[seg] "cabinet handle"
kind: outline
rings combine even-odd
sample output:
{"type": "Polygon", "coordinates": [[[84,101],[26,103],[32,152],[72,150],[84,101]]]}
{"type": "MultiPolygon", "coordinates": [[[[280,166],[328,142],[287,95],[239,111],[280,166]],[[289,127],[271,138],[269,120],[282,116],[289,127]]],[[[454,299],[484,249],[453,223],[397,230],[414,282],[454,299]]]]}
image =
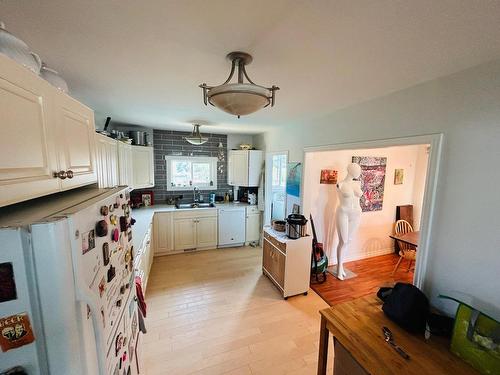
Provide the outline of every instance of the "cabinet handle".
{"type": "Polygon", "coordinates": [[[55,172],[53,173],[53,177],[56,178],[65,179],[67,176],[67,172],[65,171],[58,171],[60,172],[55,172]]]}
{"type": "Polygon", "coordinates": [[[73,171],[71,170],[67,170],[66,173],[67,178],[72,179],[74,175],[73,171]]]}

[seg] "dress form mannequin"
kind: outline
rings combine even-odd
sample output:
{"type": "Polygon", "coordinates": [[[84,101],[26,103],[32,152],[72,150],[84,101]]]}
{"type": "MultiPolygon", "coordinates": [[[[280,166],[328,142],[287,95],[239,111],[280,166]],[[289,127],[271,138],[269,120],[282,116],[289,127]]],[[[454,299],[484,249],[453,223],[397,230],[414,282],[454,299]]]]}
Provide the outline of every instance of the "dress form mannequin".
{"type": "Polygon", "coordinates": [[[360,218],[362,210],[360,204],[360,199],[362,195],[361,185],[359,181],[355,181],[361,174],[361,167],[355,163],[350,163],[347,168],[347,176],[337,184],[337,191],[339,200],[339,204],[336,211],[336,226],[339,238],[339,243],[337,249],[337,278],[343,281],[346,275],[343,265],[343,260],[353,235],[357,230],[360,222],[360,218]]]}

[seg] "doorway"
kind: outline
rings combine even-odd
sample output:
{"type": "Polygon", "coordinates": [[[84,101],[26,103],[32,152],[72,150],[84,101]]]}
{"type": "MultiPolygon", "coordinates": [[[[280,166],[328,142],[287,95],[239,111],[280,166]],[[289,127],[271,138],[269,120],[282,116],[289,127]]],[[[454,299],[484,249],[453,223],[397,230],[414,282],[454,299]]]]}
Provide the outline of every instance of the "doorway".
{"type": "MultiPolygon", "coordinates": [[[[338,238],[335,228],[335,212],[338,202],[335,184],[331,184],[336,170],[339,181],[345,177],[345,168],[354,156],[360,156],[384,158],[385,172],[385,197],[379,210],[363,212],[357,238],[352,240],[346,261],[352,261],[359,274],[383,266],[385,274],[392,275],[394,264],[387,264],[387,261],[395,263],[400,257],[394,253],[394,242],[389,236],[393,230],[396,217],[396,206],[409,205],[413,206],[413,225],[420,235],[414,274],[401,273],[402,269],[406,271],[408,261],[404,261],[396,277],[406,282],[413,282],[418,288],[423,288],[432,218],[441,143],[441,134],[397,139],[307,148],[304,155],[304,174],[302,203],[305,216],[312,214],[318,231],[318,241],[324,243],[331,265],[336,263],[336,242],[338,238]],[[323,174],[329,178],[331,185],[319,183],[323,174]]],[[[337,296],[351,293],[354,298],[371,293],[380,286],[381,279],[376,277],[381,272],[374,272],[376,283],[358,276],[359,284],[354,277],[351,281],[338,281],[335,292],[331,294],[337,296]],[[364,291],[357,287],[363,284],[370,290],[364,291]]],[[[330,273],[327,278],[336,279],[330,273]]]]}
{"type": "Polygon", "coordinates": [[[264,225],[268,225],[272,223],[273,220],[281,220],[285,217],[286,211],[286,180],[287,168],[288,154],[287,150],[282,152],[271,152],[266,154],[266,158],[265,167],[266,165],[265,193],[266,197],[265,202],[265,206],[264,225]]]}

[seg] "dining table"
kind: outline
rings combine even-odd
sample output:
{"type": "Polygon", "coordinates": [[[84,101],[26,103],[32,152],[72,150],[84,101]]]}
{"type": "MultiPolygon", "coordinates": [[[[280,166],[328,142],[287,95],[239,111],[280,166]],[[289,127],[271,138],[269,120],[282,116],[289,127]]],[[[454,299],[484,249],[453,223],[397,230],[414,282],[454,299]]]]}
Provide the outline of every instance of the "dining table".
{"type": "Polygon", "coordinates": [[[403,234],[397,234],[389,235],[390,238],[418,247],[419,243],[419,236],[420,232],[418,231],[412,231],[414,232],[410,232],[403,234]]]}

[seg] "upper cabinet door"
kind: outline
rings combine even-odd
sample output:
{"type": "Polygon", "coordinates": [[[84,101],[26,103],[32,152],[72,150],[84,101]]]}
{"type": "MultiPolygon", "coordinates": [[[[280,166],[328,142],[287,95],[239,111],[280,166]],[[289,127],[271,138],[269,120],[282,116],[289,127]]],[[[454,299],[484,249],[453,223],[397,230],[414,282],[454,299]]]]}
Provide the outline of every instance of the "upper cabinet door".
{"type": "Polygon", "coordinates": [[[95,154],[95,137],[94,114],[92,110],[65,94],[57,93],[55,103],[55,112],[57,116],[57,145],[59,152],[59,164],[60,170],[72,175],[61,180],[61,185],[63,190],[92,183],[97,181],[96,169],[95,165],[96,161],[95,154]]]}
{"type": "Polygon", "coordinates": [[[228,175],[229,179],[228,184],[235,186],[247,186],[248,182],[248,151],[241,151],[230,151],[229,159],[229,163],[231,171],[228,175]]]}
{"type": "Polygon", "coordinates": [[[51,103],[52,97],[51,93],[52,87],[22,66],[0,54],[0,121],[2,133],[0,140],[0,207],[10,204],[59,191],[61,181],[53,176],[57,169],[57,162],[54,141],[56,137],[51,103]]]}
{"type": "Polygon", "coordinates": [[[118,185],[118,141],[103,135],[95,133],[96,159],[96,165],[98,180],[99,188],[111,188],[118,185]]]}
{"type": "Polygon", "coordinates": [[[118,176],[119,174],[119,185],[132,187],[133,185],[132,155],[132,146],[123,142],[118,142],[118,159],[119,171],[118,176]]]}
{"type": "Polygon", "coordinates": [[[152,187],[154,186],[154,156],[153,147],[137,146],[132,146],[132,162],[133,166],[132,170],[133,180],[133,189],[152,187]]]}

